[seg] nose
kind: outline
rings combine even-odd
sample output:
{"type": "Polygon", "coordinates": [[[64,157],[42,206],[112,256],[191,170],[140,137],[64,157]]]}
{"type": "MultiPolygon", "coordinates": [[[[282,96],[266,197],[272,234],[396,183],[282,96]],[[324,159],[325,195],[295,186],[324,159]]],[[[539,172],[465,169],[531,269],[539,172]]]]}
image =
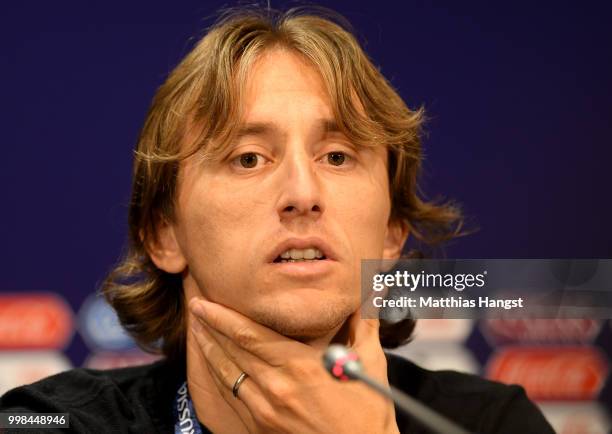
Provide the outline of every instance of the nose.
{"type": "Polygon", "coordinates": [[[278,203],[278,212],[281,220],[291,220],[297,217],[306,217],[315,220],[319,218],[324,209],[322,200],[320,180],[316,173],[316,162],[313,161],[304,150],[286,154],[283,163],[283,168],[281,178],[281,193],[278,203]]]}

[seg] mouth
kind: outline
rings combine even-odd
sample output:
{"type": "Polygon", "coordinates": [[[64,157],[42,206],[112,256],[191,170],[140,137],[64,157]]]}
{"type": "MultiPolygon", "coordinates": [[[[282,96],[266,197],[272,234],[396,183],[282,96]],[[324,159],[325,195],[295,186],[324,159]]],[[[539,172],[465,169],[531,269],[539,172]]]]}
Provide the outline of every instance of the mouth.
{"type": "Polygon", "coordinates": [[[322,239],[314,237],[308,238],[291,238],[284,241],[277,245],[268,257],[268,262],[277,264],[292,263],[315,263],[320,262],[335,261],[336,257],[335,253],[329,245],[322,239]]]}
{"type": "Polygon", "coordinates": [[[338,271],[337,267],[338,263],[338,257],[329,244],[320,238],[311,237],[309,238],[291,238],[284,241],[277,245],[267,257],[267,261],[274,273],[278,273],[292,279],[305,279],[309,280],[316,279],[325,278],[338,271]]]}
{"type": "Polygon", "coordinates": [[[320,250],[316,248],[298,249],[293,248],[287,250],[276,257],[273,262],[276,263],[284,263],[307,262],[313,262],[320,261],[328,259],[320,250]]]}

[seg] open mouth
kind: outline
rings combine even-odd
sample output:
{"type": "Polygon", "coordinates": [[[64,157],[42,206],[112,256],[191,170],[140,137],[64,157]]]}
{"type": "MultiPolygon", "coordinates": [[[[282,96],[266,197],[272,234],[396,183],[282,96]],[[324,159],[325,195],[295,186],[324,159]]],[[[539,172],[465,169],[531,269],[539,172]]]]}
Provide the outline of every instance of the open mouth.
{"type": "Polygon", "coordinates": [[[284,252],[276,258],[273,262],[276,263],[283,263],[306,262],[312,262],[319,261],[327,259],[325,255],[318,249],[314,248],[309,248],[305,249],[290,249],[284,252]]]}
{"type": "Polygon", "coordinates": [[[304,262],[315,262],[328,259],[324,257],[312,259],[291,259],[293,258],[288,259],[284,259],[280,257],[279,257],[272,262],[277,263],[283,263],[304,262]]]}

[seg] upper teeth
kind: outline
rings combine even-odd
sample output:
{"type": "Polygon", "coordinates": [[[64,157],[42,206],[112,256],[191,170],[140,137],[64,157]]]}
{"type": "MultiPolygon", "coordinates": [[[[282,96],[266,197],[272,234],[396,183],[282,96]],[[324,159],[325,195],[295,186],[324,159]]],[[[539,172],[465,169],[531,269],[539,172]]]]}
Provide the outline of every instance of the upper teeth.
{"type": "Polygon", "coordinates": [[[322,258],[323,256],[322,252],[315,248],[309,248],[305,249],[291,249],[286,251],[280,255],[282,259],[307,259],[322,258]]]}

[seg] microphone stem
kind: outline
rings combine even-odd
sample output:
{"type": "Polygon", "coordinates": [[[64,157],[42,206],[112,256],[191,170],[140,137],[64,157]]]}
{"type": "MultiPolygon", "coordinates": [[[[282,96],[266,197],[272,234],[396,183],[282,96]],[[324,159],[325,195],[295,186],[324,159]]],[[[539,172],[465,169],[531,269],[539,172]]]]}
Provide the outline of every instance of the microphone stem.
{"type": "Polygon", "coordinates": [[[387,397],[397,404],[398,408],[403,411],[406,415],[413,418],[431,430],[440,434],[471,434],[443,416],[425,406],[418,401],[392,386],[388,388],[377,382],[361,372],[351,371],[350,376],[360,380],[383,395],[387,397]]]}

